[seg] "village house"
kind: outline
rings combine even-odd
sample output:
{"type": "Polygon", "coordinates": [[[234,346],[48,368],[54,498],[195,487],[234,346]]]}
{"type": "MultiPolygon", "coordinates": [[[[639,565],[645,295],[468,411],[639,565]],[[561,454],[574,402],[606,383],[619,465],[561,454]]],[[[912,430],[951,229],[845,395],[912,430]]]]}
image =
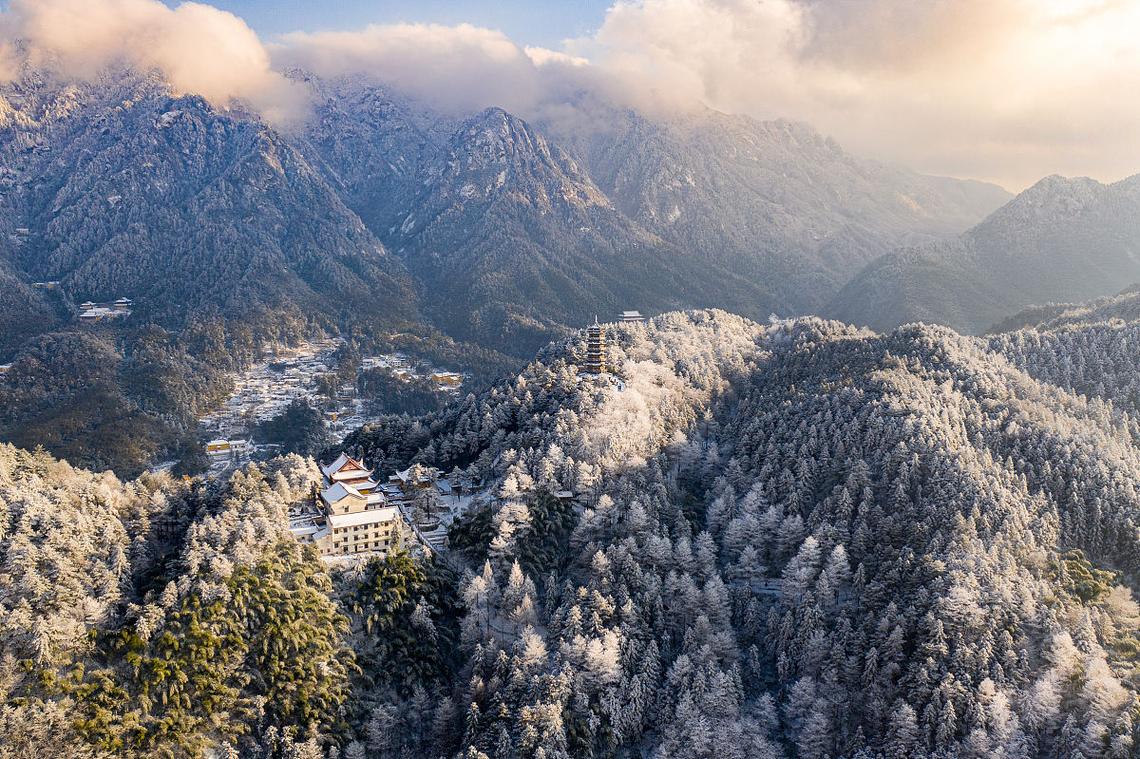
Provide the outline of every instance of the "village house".
{"type": "Polygon", "coordinates": [[[235,439],[229,440],[220,438],[209,441],[206,445],[206,453],[212,463],[236,463],[247,459],[252,449],[251,441],[246,439],[235,439]]]}
{"type": "Polygon", "coordinates": [[[437,371],[432,373],[431,378],[434,383],[441,389],[450,390],[458,389],[463,383],[464,378],[462,374],[455,372],[437,371]]]}

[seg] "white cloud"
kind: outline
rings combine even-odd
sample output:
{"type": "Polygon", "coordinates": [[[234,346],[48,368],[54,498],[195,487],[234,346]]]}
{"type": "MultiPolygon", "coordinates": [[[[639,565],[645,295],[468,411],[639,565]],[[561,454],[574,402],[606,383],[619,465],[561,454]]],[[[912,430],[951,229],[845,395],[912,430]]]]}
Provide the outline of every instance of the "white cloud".
{"type": "Polygon", "coordinates": [[[459,113],[494,105],[526,114],[541,104],[561,96],[560,72],[583,66],[587,61],[561,52],[537,48],[522,48],[499,31],[464,24],[453,26],[430,24],[371,25],[361,30],[317,33],[297,32],[285,35],[273,49],[274,61],[281,67],[295,66],[328,78],[360,73],[420,97],[441,108],[459,113]]]}
{"type": "Polygon", "coordinates": [[[172,9],[155,0],[12,0],[8,11],[0,16],[0,77],[16,75],[20,61],[13,53],[13,43],[18,40],[32,64],[51,67],[64,75],[81,78],[93,76],[110,64],[127,64],[143,70],[159,69],[177,91],[197,93],[223,108],[236,98],[259,110],[267,120],[281,125],[304,114],[305,100],[302,90],[272,69],[269,54],[256,35],[240,18],[207,5],[189,2],[172,9]],[[2,55],[6,45],[10,54],[2,55]]]}
{"type": "Polygon", "coordinates": [[[624,81],[626,90],[697,99],[713,107],[763,117],[782,116],[807,120],[852,148],[936,172],[993,178],[1018,188],[1047,173],[1088,174],[1107,180],[1140,171],[1140,103],[1128,94],[1140,91],[1140,58],[1134,41],[1140,33],[1140,0],[726,0],[645,0],[615,3],[597,34],[571,43],[569,48],[624,81]]]}
{"type": "Polygon", "coordinates": [[[589,61],[584,57],[571,55],[567,53],[553,50],[543,47],[527,46],[523,49],[528,58],[537,66],[555,63],[573,66],[584,66],[589,65],[589,61]]]}
{"type": "Polygon", "coordinates": [[[1140,58],[1132,41],[1140,34],[1140,0],[686,0],[616,0],[596,34],[566,42],[561,50],[521,48],[499,32],[470,26],[409,25],[375,26],[356,32],[288,35],[273,57],[323,73],[364,72],[459,110],[495,104],[529,115],[558,112],[568,94],[587,87],[643,108],[678,108],[701,103],[725,111],[765,118],[784,117],[808,121],[855,151],[939,173],[990,178],[1017,189],[1048,173],[1085,174],[1111,180],[1140,170],[1140,103],[1125,94],[1140,91],[1140,58]]]}
{"type": "Polygon", "coordinates": [[[394,25],[371,25],[358,31],[288,33],[274,49],[275,61],[282,66],[295,66],[325,77],[362,74],[424,98],[438,107],[463,112],[494,104],[513,110],[533,101],[538,95],[534,65],[521,49],[500,32],[468,25],[398,24],[394,25]]]}
{"type": "Polygon", "coordinates": [[[0,18],[0,79],[13,75],[19,60],[10,43],[22,38],[35,61],[51,61],[67,73],[83,77],[116,60],[163,71],[177,89],[201,93],[219,106],[240,98],[279,124],[305,110],[300,91],[278,72],[293,65],[327,76],[359,74],[383,81],[458,113],[496,104],[527,116],[574,113],[565,103],[582,90],[643,107],[681,107],[699,103],[730,112],[807,120],[853,150],[934,172],[996,179],[1015,189],[1052,172],[1114,179],[1140,170],[1140,104],[1132,94],[1140,90],[1140,0],[616,0],[596,34],[566,42],[560,50],[520,46],[499,31],[468,25],[396,24],[339,32],[293,32],[267,48],[240,18],[203,4],[185,3],[172,9],[155,0],[14,0],[0,18]]]}

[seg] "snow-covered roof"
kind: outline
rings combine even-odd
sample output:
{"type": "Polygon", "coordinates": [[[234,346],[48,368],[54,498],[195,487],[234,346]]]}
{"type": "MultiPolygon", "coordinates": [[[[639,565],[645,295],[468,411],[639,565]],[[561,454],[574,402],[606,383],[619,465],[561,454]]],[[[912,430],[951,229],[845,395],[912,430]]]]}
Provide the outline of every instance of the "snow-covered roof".
{"type": "Polygon", "coordinates": [[[371,482],[371,487],[375,487],[375,483],[371,479],[371,472],[363,469],[350,469],[344,468],[327,476],[331,480],[336,481],[355,482],[359,481],[360,483],[371,482]]]}
{"type": "Polygon", "coordinates": [[[363,463],[354,459],[342,452],[335,461],[328,465],[320,467],[323,473],[326,477],[332,478],[334,474],[351,465],[351,469],[360,471],[367,475],[372,473],[366,469],[363,463]]]}
{"type": "Polygon", "coordinates": [[[348,460],[348,456],[342,452],[331,464],[321,466],[322,473],[327,477],[340,470],[348,460]]]}
{"type": "Polygon", "coordinates": [[[322,491],[320,495],[321,499],[326,503],[333,504],[349,497],[363,499],[366,497],[351,486],[343,483],[337,483],[322,491]]]}

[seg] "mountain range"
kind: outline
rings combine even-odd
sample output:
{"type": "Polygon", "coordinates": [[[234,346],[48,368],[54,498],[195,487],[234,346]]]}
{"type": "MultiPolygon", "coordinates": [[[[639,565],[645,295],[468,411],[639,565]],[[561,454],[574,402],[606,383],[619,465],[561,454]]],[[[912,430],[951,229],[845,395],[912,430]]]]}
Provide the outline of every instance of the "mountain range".
{"type": "Polygon", "coordinates": [[[14,362],[23,387],[8,385],[0,435],[27,444],[61,425],[77,431],[60,451],[91,466],[114,464],[80,441],[100,438],[101,408],[117,408],[116,418],[146,421],[145,455],[154,456],[187,438],[195,415],[224,389],[221,372],[239,367],[265,344],[288,342],[318,331],[374,340],[406,334],[486,381],[584,323],[630,308],[652,313],[687,307],[721,307],[754,319],[815,312],[882,331],[910,321],[936,322],[977,334],[1027,305],[1101,297],[1139,278],[1136,179],[1112,185],[1050,177],[1014,198],[993,185],[924,175],[856,158],[803,123],[761,121],[709,111],[648,115],[583,94],[563,110],[526,119],[498,108],[453,115],[373,83],[290,74],[312,96],[312,116],[298,129],[279,131],[237,107],[223,110],[194,95],[177,95],[157,76],[110,70],[87,82],[61,81],[39,70],[0,88],[0,357],[14,362]],[[77,303],[124,297],[135,301],[130,320],[92,328],[76,325],[77,303]],[[203,399],[188,390],[160,399],[131,380],[138,365],[157,367],[167,386],[211,388],[203,399]],[[56,382],[49,375],[65,366],[99,365],[100,383],[56,382]],[[66,345],[67,362],[45,355],[66,345]]]}
{"type": "Polygon", "coordinates": [[[1028,305],[1085,300],[1114,293],[1140,279],[1140,175],[1107,185],[1085,178],[1046,177],[953,241],[928,244],[885,255],[871,263],[845,286],[823,312],[842,320],[883,330],[915,320],[949,325],[967,333],[980,333],[1028,305]]]}
{"type": "Polygon", "coordinates": [[[497,108],[461,116],[445,115],[373,85],[308,79],[315,111],[301,132],[282,134],[240,110],[218,111],[196,96],[173,96],[161,79],[118,71],[86,83],[64,83],[33,70],[0,91],[0,150],[6,156],[1,215],[6,242],[0,275],[17,283],[7,295],[46,318],[12,322],[3,347],[12,352],[22,337],[66,321],[70,304],[122,295],[135,299],[137,314],[177,329],[203,309],[236,319],[290,309],[329,325],[376,319],[378,324],[423,319],[449,334],[523,357],[568,327],[627,306],[653,312],[689,305],[718,305],[756,316],[810,310],[830,298],[859,267],[901,243],[947,236],[980,219],[1007,198],[993,186],[923,176],[856,159],[803,124],[755,121],[706,112],[674,121],[655,120],[613,107],[591,110],[592,126],[573,129],[573,120],[531,123],[497,108]],[[39,279],[62,281],[63,307],[24,286],[39,279]]]}

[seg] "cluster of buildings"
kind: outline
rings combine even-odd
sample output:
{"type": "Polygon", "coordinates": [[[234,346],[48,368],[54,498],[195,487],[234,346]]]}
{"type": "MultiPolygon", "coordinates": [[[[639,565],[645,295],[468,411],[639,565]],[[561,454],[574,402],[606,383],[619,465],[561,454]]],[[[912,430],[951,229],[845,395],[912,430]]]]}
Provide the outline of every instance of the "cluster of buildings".
{"type": "MultiPolygon", "coordinates": [[[[80,304],[79,322],[89,324],[113,319],[124,318],[130,315],[133,303],[130,299],[123,297],[112,302],[104,303],[96,303],[89,301],[80,304]]],[[[51,283],[36,283],[46,285],[51,283]]]]}
{"type": "MultiPolygon", "coordinates": [[[[200,433],[211,439],[206,452],[212,459],[248,442],[251,430],[258,424],[279,415],[296,399],[308,400],[315,406],[327,404],[327,400],[321,397],[317,385],[318,376],[328,373],[333,365],[332,355],[338,346],[338,341],[327,340],[303,345],[294,350],[269,356],[234,379],[234,391],[218,409],[199,420],[200,433]]],[[[339,389],[332,408],[328,412],[331,420],[341,419],[341,424],[329,423],[334,437],[343,437],[342,429],[352,429],[347,425],[367,423],[361,407],[353,402],[354,387],[349,385],[339,389]]]]}
{"type": "Polygon", "coordinates": [[[289,516],[289,530],[297,539],[314,545],[322,556],[330,559],[378,555],[414,545],[427,552],[446,549],[447,525],[466,510],[477,488],[474,483],[458,483],[442,477],[438,469],[417,466],[392,474],[382,484],[363,462],[343,453],[330,464],[321,466],[323,482],[310,501],[291,510],[289,516]]]}
{"type": "Polygon", "coordinates": [[[231,464],[235,465],[248,462],[255,448],[251,440],[238,438],[231,440],[218,438],[207,442],[206,447],[206,452],[212,467],[219,465],[227,466],[231,464]]]}
{"type": "MultiPolygon", "coordinates": [[[[256,426],[283,413],[294,400],[301,399],[322,410],[330,436],[335,444],[356,429],[376,420],[375,414],[369,414],[367,402],[357,396],[355,382],[349,382],[339,387],[332,398],[325,397],[318,388],[318,377],[330,373],[334,365],[333,355],[343,341],[338,338],[307,343],[290,351],[274,353],[235,378],[234,392],[219,408],[199,420],[200,435],[207,440],[206,452],[212,464],[211,471],[216,476],[232,466],[242,464],[261,452],[272,453],[272,446],[254,444],[251,435],[256,426]]],[[[428,376],[440,392],[457,392],[466,379],[463,374],[430,368],[428,375],[417,369],[406,355],[395,353],[363,358],[360,370],[383,368],[396,376],[410,380],[428,376]]]]}
{"type": "Polygon", "coordinates": [[[465,375],[461,373],[429,368],[426,373],[419,371],[414,364],[404,353],[396,353],[367,357],[362,360],[362,370],[384,369],[388,371],[398,379],[409,381],[426,377],[432,381],[438,391],[443,392],[450,392],[457,391],[463,384],[465,380],[465,375]]]}

